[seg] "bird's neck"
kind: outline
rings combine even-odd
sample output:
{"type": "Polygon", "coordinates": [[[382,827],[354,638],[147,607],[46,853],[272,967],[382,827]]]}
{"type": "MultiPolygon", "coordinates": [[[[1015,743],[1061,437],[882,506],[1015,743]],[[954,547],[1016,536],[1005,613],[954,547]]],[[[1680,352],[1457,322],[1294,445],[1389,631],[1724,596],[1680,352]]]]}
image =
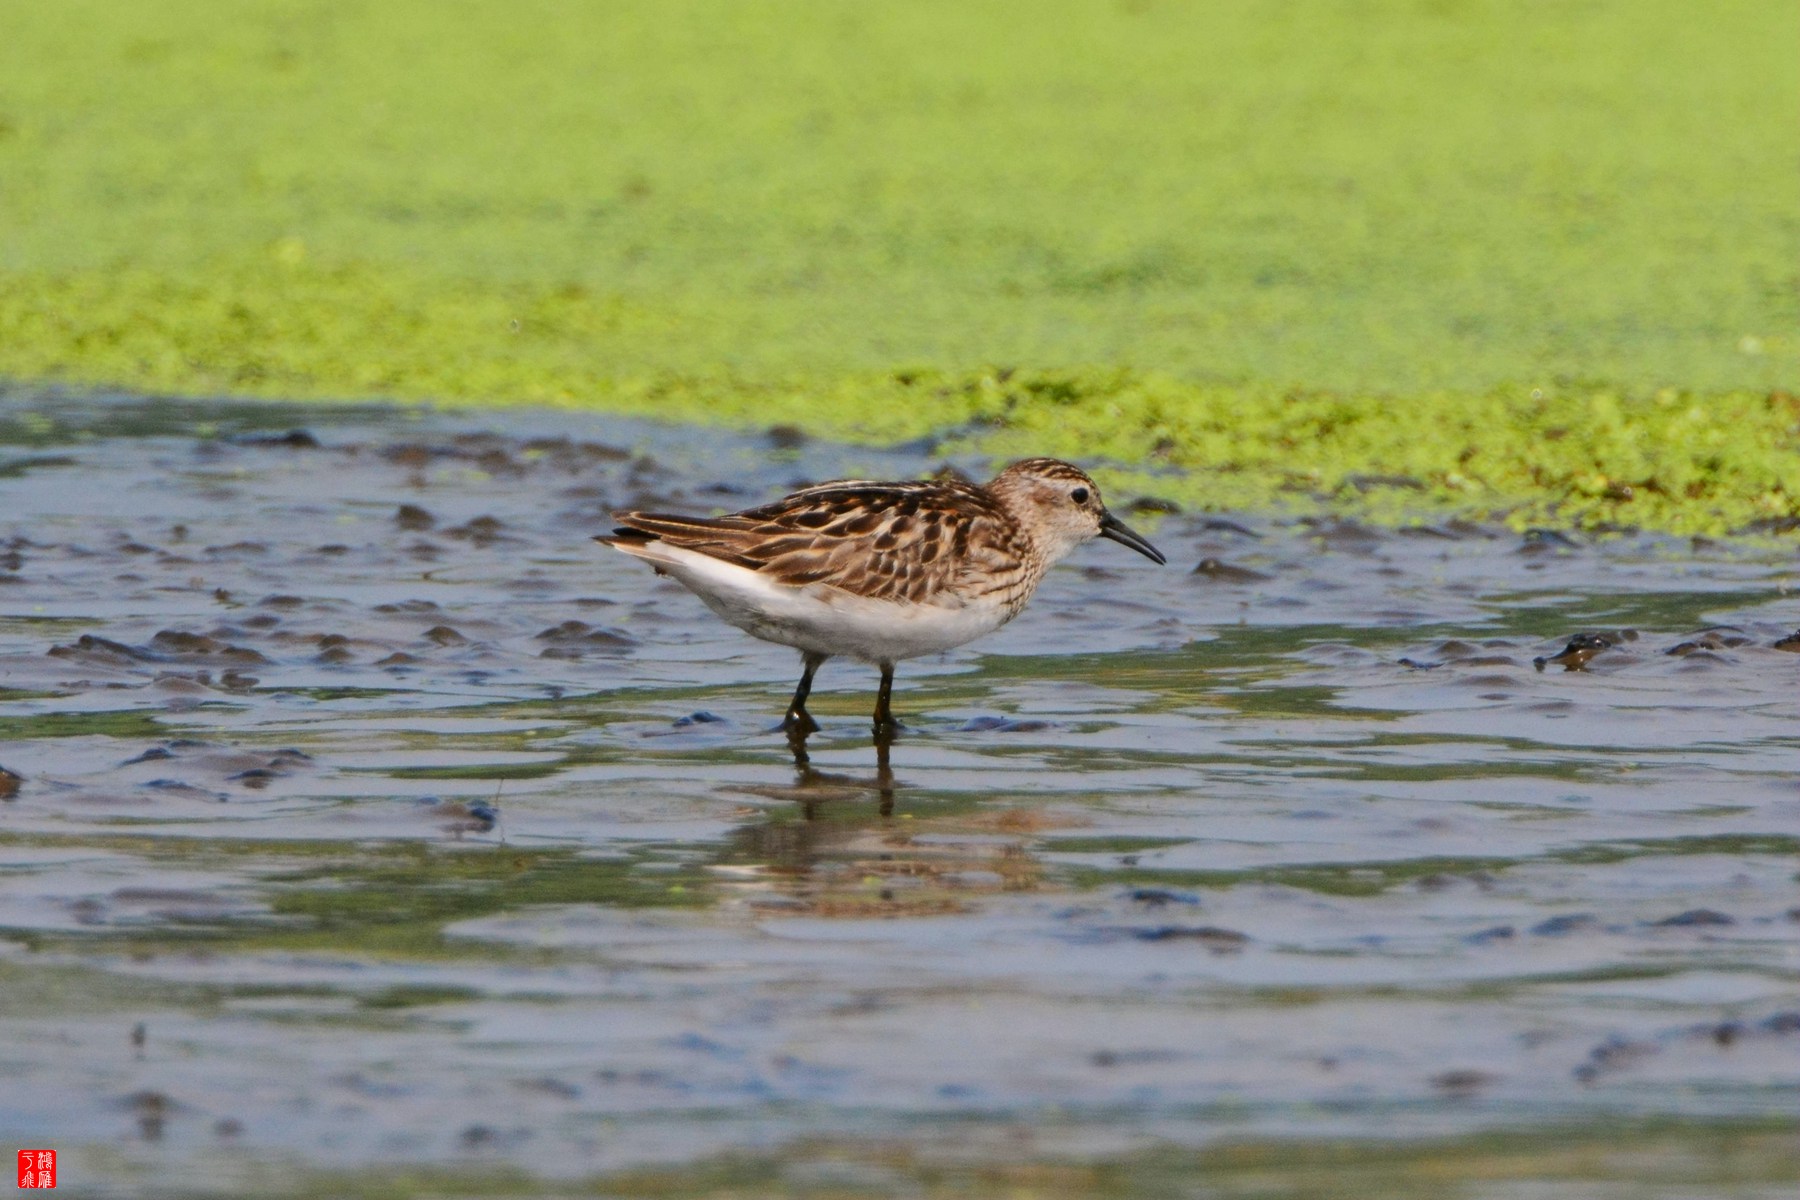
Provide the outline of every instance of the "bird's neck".
{"type": "Polygon", "coordinates": [[[1045,535],[1039,510],[1031,491],[1032,484],[1003,474],[987,486],[986,490],[1008,516],[1015,541],[1011,549],[1019,564],[1019,573],[1010,580],[1000,598],[1009,620],[1023,608],[1052,565],[1066,554],[1067,550],[1045,535]]]}
{"type": "Polygon", "coordinates": [[[1011,518],[1024,544],[1030,547],[1028,568],[1031,573],[1033,587],[1049,568],[1073,551],[1078,544],[1058,535],[1057,531],[1046,526],[1041,496],[1042,484],[1002,473],[986,489],[1011,518]]]}

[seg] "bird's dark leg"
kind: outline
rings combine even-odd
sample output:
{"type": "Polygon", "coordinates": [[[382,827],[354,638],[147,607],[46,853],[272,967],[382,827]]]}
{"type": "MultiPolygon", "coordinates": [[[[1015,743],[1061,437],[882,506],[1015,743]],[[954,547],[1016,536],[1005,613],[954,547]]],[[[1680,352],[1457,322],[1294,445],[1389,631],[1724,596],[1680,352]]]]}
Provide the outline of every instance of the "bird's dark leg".
{"type": "Polygon", "coordinates": [[[876,782],[879,801],[878,810],[880,816],[887,818],[892,816],[894,809],[895,787],[890,759],[891,738],[884,738],[877,736],[875,743],[877,758],[877,773],[876,782]]]}
{"type": "Polygon", "coordinates": [[[788,746],[793,757],[799,783],[805,784],[816,773],[810,764],[810,758],[806,747],[807,731],[800,727],[794,726],[785,729],[788,746]]]}
{"type": "Polygon", "coordinates": [[[877,702],[873,718],[874,734],[877,743],[892,741],[900,726],[893,716],[891,710],[891,693],[894,675],[894,667],[892,663],[885,662],[880,664],[881,676],[877,702]]]}
{"type": "Polygon", "coordinates": [[[806,702],[810,693],[815,672],[828,656],[807,652],[803,654],[804,670],[781,727],[792,739],[796,734],[802,739],[808,734],[817,731],[819,727],[807,711],[806,702]]]}

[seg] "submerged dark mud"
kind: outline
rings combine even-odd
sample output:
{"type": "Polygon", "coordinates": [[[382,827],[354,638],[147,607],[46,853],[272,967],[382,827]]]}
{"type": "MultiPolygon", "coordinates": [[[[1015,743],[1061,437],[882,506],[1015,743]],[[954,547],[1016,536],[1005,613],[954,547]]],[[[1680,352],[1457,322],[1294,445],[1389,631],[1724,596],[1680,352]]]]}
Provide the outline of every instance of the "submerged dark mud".
{"type": "MultiPolygon", "coordinates": [[[[0,411],[0,1126],[16,1145],[57,1145],[67,1178],[98,1194],[303,1189],[316,1173],[409,1162],[523,1193],[549,1181],[699,1162],[732,1147],[904,1146],[907,1162],[1090,1162],[1264,1140],[1516,1137],[1606,1141],[1611,1128],[1698,1130],[1766,1130],[1796,1108],[1800,666],[1795,548],[1434,525],[1398,532],[1236,515],[1166,515],[1154,533],[1167,569],[1100,543],[1054,573],[1023,618],[971,650],[902,668],[891,780],[878,775],[867,731],[874,672],[834,661],[819,676],[810,772],[797,774],[775,725],[798,670],[792,655],[721,626],[685,591],[588,541],[617,506],[739,507],[821,477],[921,472],[931,458],[572,416],[58,401],[11,396],[0,411]]],[[[1777,1195],[1793,1158],[1739,1176],[1701,1153],[1700,1182],[1777,1195]]],[[[1281,1185],[1279,1152],[1256,1168],[1281,1185]]]]}

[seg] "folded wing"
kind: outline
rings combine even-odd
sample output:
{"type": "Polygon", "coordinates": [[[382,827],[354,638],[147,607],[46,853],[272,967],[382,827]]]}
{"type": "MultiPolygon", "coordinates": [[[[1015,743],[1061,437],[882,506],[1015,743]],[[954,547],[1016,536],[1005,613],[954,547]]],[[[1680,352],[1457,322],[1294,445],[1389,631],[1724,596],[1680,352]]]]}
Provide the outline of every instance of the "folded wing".
{"type": "Polygon", "coordinates": [[[624,546],[633,541],[660,541],[758,572],[776,582],[796,587],[826,585],[866,598],[925,604],[949,589],[967,599],[966,591],[955,586],[969,571],[1014,575],[1024,554],[996,502],[976,488],[955,482],[893,483],[846,481],[805,489],[772,504],[719,517],[703,518],[630,511],[614,514],[620,528],[602,541],[624,546]]]}

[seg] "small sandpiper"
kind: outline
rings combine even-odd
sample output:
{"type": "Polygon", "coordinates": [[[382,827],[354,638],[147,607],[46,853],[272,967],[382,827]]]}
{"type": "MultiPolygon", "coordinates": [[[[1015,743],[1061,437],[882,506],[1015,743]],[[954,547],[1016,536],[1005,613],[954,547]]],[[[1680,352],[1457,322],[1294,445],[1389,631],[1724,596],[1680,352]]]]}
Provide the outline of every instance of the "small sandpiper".
{"type": "Polygon", "coordinates": [[[849,656],[879,666],[881,676],[874,722],[878,739],[898,729],[889,707],[895,664],[901,660],[949,650],[1000,628],[1021,611],[1050,567],[1084,542],[1104,536],[1163,564],[1165,557],[1107,510],[1095,482],[1080,469],[1059,459],[1035,458],[1013,463],[984,487],[951,479],[911,482],[838,481],[802,489],[776,502],[720,517],[695,517],[627,511],[614,514],[620,527],[596,540],[648,562],[695,592],[719,617],[757,638],[800,649],[805,667],[782,727],[800,737],[819,728],[805,709],[816,670],[829,656],[849,656]]]}

